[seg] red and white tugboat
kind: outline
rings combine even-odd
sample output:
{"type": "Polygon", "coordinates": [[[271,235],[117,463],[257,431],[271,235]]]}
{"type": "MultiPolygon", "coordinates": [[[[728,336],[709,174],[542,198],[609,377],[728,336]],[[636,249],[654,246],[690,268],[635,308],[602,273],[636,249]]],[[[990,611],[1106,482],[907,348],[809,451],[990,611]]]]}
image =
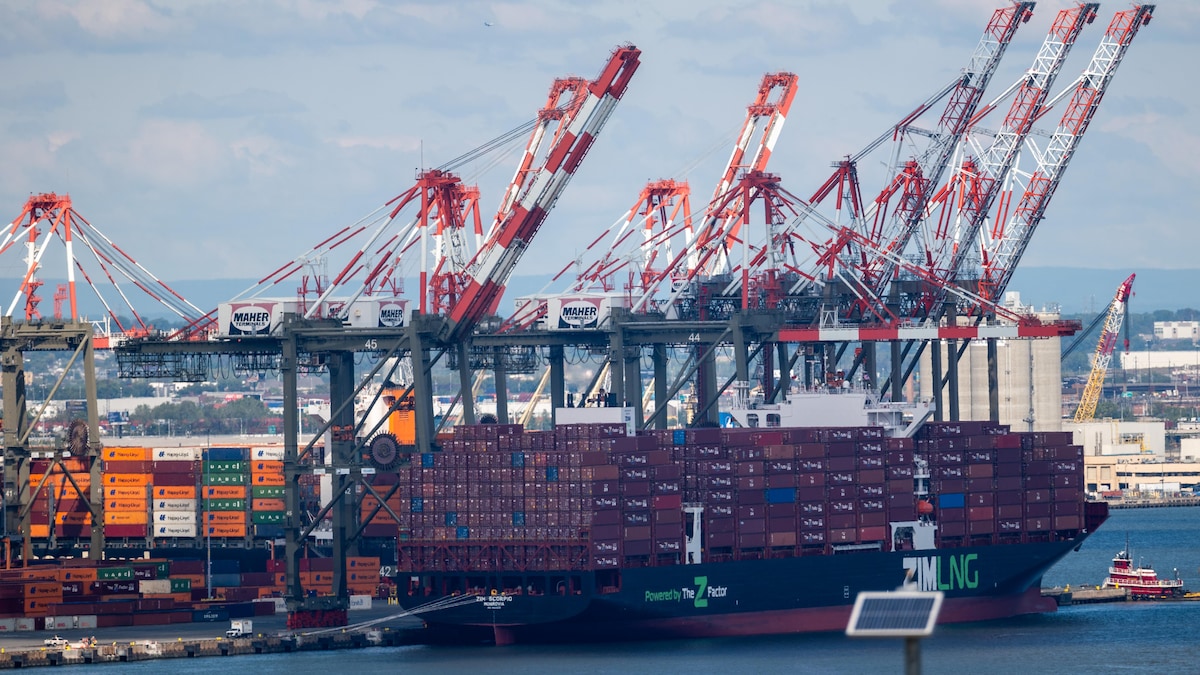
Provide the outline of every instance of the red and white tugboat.
{"type": "Polygon", "coordinates": [[[1184,593],[1183,582],[1178,577],[1177,570],[1175,579],[1159,579],[1157,574],[1152,568],[1133,565],[1128,542],[1125,548],[1115,556],[1104,584],[1104,588],[1128,588],[1130,600],[1149,600],[1181,597],[1184,593]]]}

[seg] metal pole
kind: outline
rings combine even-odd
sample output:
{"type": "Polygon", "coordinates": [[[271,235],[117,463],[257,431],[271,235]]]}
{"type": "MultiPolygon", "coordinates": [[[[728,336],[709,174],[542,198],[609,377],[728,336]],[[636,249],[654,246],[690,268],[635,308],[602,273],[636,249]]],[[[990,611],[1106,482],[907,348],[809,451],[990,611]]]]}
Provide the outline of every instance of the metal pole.
{"type": "Polygon", "coordinates": [[[905,669],[906,675],[921,675],[920,639],[916,637],[907,637],[905,640],[905,669]]]}

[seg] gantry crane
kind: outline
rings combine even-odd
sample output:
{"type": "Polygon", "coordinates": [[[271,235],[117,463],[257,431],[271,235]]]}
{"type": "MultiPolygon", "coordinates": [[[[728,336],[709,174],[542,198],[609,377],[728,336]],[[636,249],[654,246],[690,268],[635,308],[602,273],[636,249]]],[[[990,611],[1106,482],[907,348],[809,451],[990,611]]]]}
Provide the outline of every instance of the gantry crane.
{"type": "MultiPolygon", "coordinates": [[[[1109,306],[1105,323],[1093,359],[1092,368],[1073,421],[1078,424],[1093,419],[1103,388],[1105,378],[1116,344],[1120,330],[1128,312],[1128,301],[1131,295],[1132,284],[1136,275],[1132,273],[1118,288],[1114,298],[1109,306]]],[[[1123,347],[1128,350],[1128,337],[1123,347]]]]}
{"type": "Polygon", "coordinates": [[[1037,168],[1027,180],[1025,189],[1011,214],[999,214],[993,221],[993,227],[983,243],[982,271],[979,286],[981,295],[993,299],[1002,297],[1013,274],[1063,175],[1133,39],[1141,27],[1149,23],[1155,5],[1140,5],[1116,14],[1110,23],[1088,66],[1078,81],[1056,130],[1043,151],[1036,154],[1038,161],[1037,168]]]}

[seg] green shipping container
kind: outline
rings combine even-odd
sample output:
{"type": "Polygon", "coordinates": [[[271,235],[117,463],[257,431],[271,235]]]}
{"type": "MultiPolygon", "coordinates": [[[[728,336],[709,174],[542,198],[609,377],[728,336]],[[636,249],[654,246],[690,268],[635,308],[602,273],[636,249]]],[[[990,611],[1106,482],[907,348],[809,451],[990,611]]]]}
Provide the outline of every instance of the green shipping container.
{"type": "Polygon", "coordinates": [[[252,497],[256,499],[284,498],[286,494],[286,488],[283,486],[254,486],[252,489],[252,497]]]}
{"type": "Polygon", "coordinates": [[[167,561],[161,561],[152,563],[156,568],[156,579],[165,579],[169,577],[169,569],[170,563],[167,561]]]}
{"type": "Polygon", "coordinates": [[[97,568],[97,580],[109,581],[110,580],[134,580],[134,571],[132,567],[111,567],[107,568],[97,568]]]}
{"type": "Polygon", "coordinates": [[[280,524],[285,522],[286,518],[286,512],[280,511],[269,511],[263,512],[260,511],[252,513],[252,520],[253,524],[280,524]]]}
{"type": "Polygon", "coordinates": [[[204,502],[204,511],[244,511],[246,508],[246,500],[242,499],[206,499],[204,502]]]}
{"type": "Polygon", "coordinates": [[[247,481],[246,475],[241,473],[230,473],[226,474],[210,474],[204,477],[204,485],[209,486],[232,485],[244,485],[247,481]]]}
{"type": "Polygon", "coordinates": [[[191,588],[191,579],[170,579],[170,584],[171,592],[174,593],[190,592],[191,588]]]}
{"type": "Polygon", "coordinates": [[[238,473],[243,474],[247,472],[248,468],[248,462],[242,461],[231,461],[211,460],[204,462],[203,471],[210,474],[219,473],[238,473]]]}

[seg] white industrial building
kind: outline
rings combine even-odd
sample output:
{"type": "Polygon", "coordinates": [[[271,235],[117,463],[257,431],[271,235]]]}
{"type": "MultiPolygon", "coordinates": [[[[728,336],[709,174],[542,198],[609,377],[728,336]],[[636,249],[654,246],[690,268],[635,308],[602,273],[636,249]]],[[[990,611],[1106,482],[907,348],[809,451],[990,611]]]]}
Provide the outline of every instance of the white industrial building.
{"type": "Polygon", "coordinates": [[[1080,423],[1068,422],[1063,423],[1063,430],[1073,431],[1073,444],[1083,446],[1085,456],[1103,456],[1126,455],[1164,459],[1166,451],[1166,434],[1165,423],[1161,421],[1151,421],[1141,422],[1106,419],[1080,423]]]}
{"type": "Polygon", "coordinates": [[[1200,351],[1192,350],[1187,351],[1176,350],[1172,351],[1137,351],[1121,352],[1120,357],[1120,364],[1123,369],[1130,371],[1153,369],[1200,369],[1200,351]]]}
{"type": "MultiPolygon", "coordinates": [[[[1062,431],[1061,374],[1061,338],[1055,337],[1045,339],[1007,340],[997,341],[997,366],[999,401],[999,421],[1017,431],[1062,431]]],[[[965,420],[988,420],[990,415],[987,348],[986,341],[972,341],[959,360],[959,418],[965,420]]],[[[930,348],[940,346],[943,378],[950,365],[947,343],[934,343],[922,354],[919,369],[919,398],[933,399],[932,374],[930,348]]],[[[1009,293],[1006,297],[1006,305],[1026,315],[1032,308],[1020,306],[1019,294],[1009,293]]],[[[1040,312],[1035,315],[1043,321],[1059,320],[1058,312],[1040,312]]],[[[949,412],[949,385],[942,387],[943,409],[949,412]]]]}
{"type": "Polygon", "coordinates": [[[1185,339],[1195,341],[1200,338],[1200,321],[1156,321],[1153,325],[1154,334],[1157,339],[1185,339]]]}

